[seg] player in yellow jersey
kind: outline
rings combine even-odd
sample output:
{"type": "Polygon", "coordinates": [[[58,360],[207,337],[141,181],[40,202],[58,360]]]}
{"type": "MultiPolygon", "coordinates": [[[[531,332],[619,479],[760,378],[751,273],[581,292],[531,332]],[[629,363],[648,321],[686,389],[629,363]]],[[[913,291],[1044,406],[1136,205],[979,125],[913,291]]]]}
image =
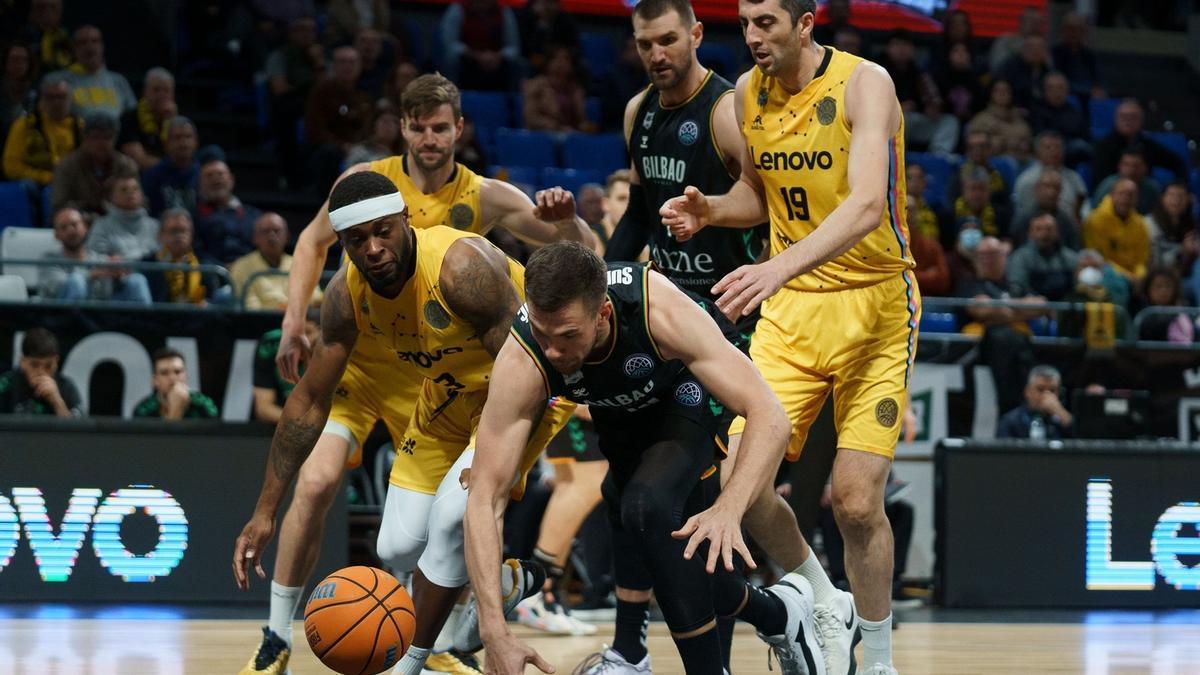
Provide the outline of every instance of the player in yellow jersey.
{"type": "Polygon", "coordinates": [[[747,146],[741,179],[723,196],[709,198],[693,188],[662,206],[663,223],[684,240],[704,226],[749,227],[770,216],[772,256],[768,261],[735,269],[714,287],[718,305],[729,317],[740,317],[763,305],[750,354],[786,408],[794,428],[788,455],[794,459],[802,449],[809,427],[832,391],[839,447],[831,478],[834,512],[846,541],[846,565],[855,597],[834,589],[810,550],[798,569],[814,586],[829,673],[856,672],[853,651],[856,621],[864,643],[863,673],[891,675],[890,597],[893,550],[891,529],[884,513],[883,494],[900,428],[916,342],[920,305],[904,219],[903,118],[890,77],[879,65],[813,42],[815,3],[811,0],[739,0],[739,19],[756,67],[738,79],[735,108],[747,146]]]}
{"type": "MultiPolygon", "coordinates": [[[[312,454],[301,469],[295,493],[282,522],[271,587],[270,617],[260,647],[243,673],[281,673],[286,671],[294,618],[306,583],[316,564],[325,517],[347,468],[359,465],[362,446],[377,421],[382,420],[399,449],[421,381],[405,376],[394,354],[365,341],[354,352],[335,396],[330,418],[312,454]],[[386,370],[387,378],[371,376],[386,370]]],[[[403,131],[409,153],[350,167],[343,176],[371,169],[391,179],[409,205],[411,227],[419,228],[447,225],[481,235],[497,225],[527,241],[540,244],[562,238],[586,241],[592,236],[584,222],[576,216],[571,193],[556,189],[539,192],[537,206],[514,186],[482,177],[454,161],[454,146],[463,126],[459,93],[452,82],[439,75],[421,75],[402,92],[403,131]]],[[[312,349],[302,332],[306,303],[294,294],[304,292],[308,298],[318,281],[327,252],[337,238],[330,226],[326,203],[300,235],[289,280],[288,300],[277,361],[281,371],[291,382],[298,379],[300,366],[312,349]]],[[[434,494],[439,480],[419,465],[417,457],[398,452],[391,482],[427,494],[434,494]]],[[[454,672],[457,667],[449,655],[435,654],[428,667],[454,672]]]]}
{"type": "MultiPolygon", "coordinates": [[[[399,453],[421,458],[422,469],[437,482],[434,495],[402,487],[393,475],[381,530],[389,537],[417,542],[390,561],[398,570],[416,569],[413,581],[414,606],[420,619],[413,642],[394,672],[411,675],[420,673],[430,649],[468,577],[463,552],[462,518],[466,503],[465,477],[474,451],[467,449],[486,398],[492,365],[523,296],[523,269],[480,236],[442,227],[416,229],[408,226],[408,208],[391,180],[375,172],[359,172],[340,181],[330,196],[331,224],[352,262],[337,273],[326,290],[321,337],[303,376],[285,406],[272,445],[263,487],[253,517],[238,539],[233,560],[235,576],[244,585],[251,567],[264,576],[258,562],[272,535],[279,502],[325,428],[334,396],[357,344],[377,343],[377,347],[397,355],[421,386],[399,453]]],[[[565,424],[571,409],[550,406],[531,435],[523,467],[526,471],[553,435],[565,424]]]]}

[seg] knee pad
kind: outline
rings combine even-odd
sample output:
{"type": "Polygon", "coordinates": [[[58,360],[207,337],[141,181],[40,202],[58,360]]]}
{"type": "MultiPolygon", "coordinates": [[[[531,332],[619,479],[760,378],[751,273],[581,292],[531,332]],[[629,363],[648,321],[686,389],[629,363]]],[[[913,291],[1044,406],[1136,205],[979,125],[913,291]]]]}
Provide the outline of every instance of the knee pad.
{"type": "Polygon", "coordinates": [[[393,570],[400,573],[411,573],[416,567],[419,559],[426,547],[429,515],[434,502],[434,496],[390,485],[384,506],[384,513],[377,541],[377,554],[384,563],[393,570]]]}
{"type": "Polygon", "coordinates": [[[428,540],[418,562],[418,566],[426,578],[439,586],[447,588],[455,588],[467,584],[468,576],[465,555],[463,520],[466,510],[468,493],[459,482],[460,473],[471,466],[474,450],[469,448],[458,459],[443,479],[437,490],[428,518],[428,540]]]}
{"type": "Polygon", "coordinates": [[[622,527],[635,539],[659,538],[663,536],[669,537],[671,532],[675,527],[677,518],[673,512],[673,506],[664,495],[650,484],[635,480],[627,485],[621,497],[620,512],[622,527]]]}

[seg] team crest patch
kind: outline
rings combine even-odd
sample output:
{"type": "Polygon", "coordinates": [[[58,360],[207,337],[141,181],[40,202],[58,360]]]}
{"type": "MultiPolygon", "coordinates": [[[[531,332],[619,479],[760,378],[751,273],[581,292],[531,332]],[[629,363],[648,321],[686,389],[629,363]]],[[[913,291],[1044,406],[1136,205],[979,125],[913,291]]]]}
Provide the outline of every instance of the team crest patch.
{"type": "Polygon", "coordinates": [[[704,398],[703,391],[697,383],[692,381],[688,381],[679,385],[676,389],[674,395],[676,401],[684,405],[695,407],[701,404],[704,398]]]}
{"type": "Polygon", "coordinates": [[[836,116],[837,107],[835,99],[827,96],[818,102],[816,109],[817,117],[821,125],[827,126],[832,124],[836,116]]]}
{"type": "Polygon", "coordinates": [[[627,377],[637,379],[644,378],[653,372],[654,362],[648,355],[639,353],[630,356],[626,359],[623,365],[623,372],[627,377]]]}
{"type": "Polygon", "coordinates": [[[458,203],[453,206],[450,211],[449,216],[451,224],[457,229],[465,229],[469,227],[473,221],[474,217],[473,209],[469,205],[462,203],[458,203]]]}
{"type": "Polygon", "coordinates": [[[655,111],[652,110],[647,112],[643,118],[642,125],[644,129],[648,130],[652,128],[655,111]]]}
{"type": "Polygon", "coordinates": [[[423,315],[426,322],[432,327],[436,329],[444,329],[450,324],[450,317],[444,308],[436,300],[430,300],[425,303],[423,310],[423,315]]]}
{"type": "Polygon", "coordinates": [[[694,145],[699,135],[698,125],[692,120],[686,120],[680,126],[678,132],[678,138],[681,143],[686,146],[694,145]]]}
{"type": "Polygon", "coordinates": [[[875,408],[875,413],[877,421],[884,427],[889,428],[893,426],[896,422],[898,417],[899,409],[897,402],[891,398],[887,398],[880,401],[875,408]]]}

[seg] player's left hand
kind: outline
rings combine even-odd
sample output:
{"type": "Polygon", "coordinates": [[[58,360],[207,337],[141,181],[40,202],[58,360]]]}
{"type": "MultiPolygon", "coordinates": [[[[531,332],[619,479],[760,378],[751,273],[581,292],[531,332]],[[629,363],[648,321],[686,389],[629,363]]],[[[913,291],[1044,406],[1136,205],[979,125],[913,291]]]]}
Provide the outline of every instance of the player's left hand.
{"type": "Polygon", "coordinates": [[[253,567],[260,579],[266,580],[266,575],[261,564],[263,552],[273,537],[275,524],[273,516],[269,515],[262,515],[257,512],[246,525],[236,541],[232,564],[234,576],[240,590],[249,590],[249,568],[253,567]]]}
{"type": "Polygon", "coordinates": [[[555,668],[541,657],[539,653],[506,631],[506,635],[485,643],[487,655],[485,662],[485,672],[489,675],[520,675],[524,673],[527,664],[531,664],[544,673],[555,673],[555,668]]]}
{"type": "Polygon", "coordinates": [[[690,560],[700,545],[705,541],[709,542],[706,569],[709,574],[714,573],[718,559],[723,560],[726,571],[734,572],[734,551],[740,555],[749,569],[756,569],[756,565],[743,539],[741,527],[741,518],[726,507],[716,504],[708,509],[689,518],[682,528],[672,533],[675,539],[689,539],[683,555],[684,559],[690,560]]]}
{"type": "Polygon", "coordinates": [[[787,280],[777,272],[771,261],[761,263],[741,266],[721,279],[713,288],[712,292],[721,296],[716,302],[717,307],[733,322],[754,312],[762,302],[776,293],[787,280]]]}
{"type": "Polygon", "coordinates": [[[569,220],[573,221],[576,214],[575,198],[571,192],[560,187],[554,187],[539,191],[535,195],[535,215],[541,220],[552,223],[569,220]]]}

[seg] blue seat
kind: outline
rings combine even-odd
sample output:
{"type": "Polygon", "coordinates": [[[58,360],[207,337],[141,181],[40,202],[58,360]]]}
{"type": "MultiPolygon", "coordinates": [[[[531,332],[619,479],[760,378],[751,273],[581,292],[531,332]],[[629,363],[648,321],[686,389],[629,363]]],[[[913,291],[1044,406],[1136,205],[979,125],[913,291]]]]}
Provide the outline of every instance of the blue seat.
{"type": "Polygon", "coordinates": [[[573,133],[566,136],[563,145],[563,167],[601,171],[607,174],[627,166],[628,162],[624,141],[619,133],[591,134],[573,133]]]}
{"type": "Polygon", "coordinates": [[[1015,183],[1019,170],[1018,162],[1013,158],[1009,156],[998,156],[991,159],[990,164],[995,170],[999,172],[1005,185],[1005,189],[1011,193],[1015,183]]]}
{"type": "Polygon", "coordinates": [[[537,190],[540,179],[540,170],[534,167],[524,166],[508,166],[492,165],[487,168],[487,173],[489,177],[508,182],[519,188],[531,198],[537,190]]]}
{"type": "Polygon", "coordinates": [[[941,333],[957,333],[958,329],[957,320],[955,314],[951,312],[923,312],[919,328],[920,332],[941,333]]]}
{"type": "Polygon", "coordinates": [[[927,185],[924,197],[927,203],[936,210],[945,206],[948,186],[956,165],[945,157],[934,154],[914,152],[906,152],[905,162],[922,166],[925,172],[927,185]]]}
{"type": "Polygon", "coordinates": [[[513,126],[507,94],[500,92],[468,91],[461,91],[461,102],[464,115],[474,123],[477,129],[484,128],[492,129],[513,126]]]}
{"type": "Polygon", "coordinates": [[[499,128],[496,132],[496,164],[509,167],[519,166],[534,167],[539,171],[545,167],[557,165],[554,138],[549,134],[544,132],[516,129],[499,128]]]}
{"type": "MultiPolygon", "coordinates": [[[[1183,133],[1162,131],[1158,132],[1150,131],[1147,135],[1181,158],[1184,162],[1185,170],[1191,168],[1191,158],[1188,145],[1188,139],[1183,133]]],[[[1176,180],[1185,180],[1187,176],[1177,176],[1176,180]]]]}
{"type": "Polygon", "coordinates": [[[1093,140],[1098,140],[1111,132],[1114,126],[1116,109],[1120,100],[1112,98],[1106,99],[1093,99],[1089,101],[1088,107],[1090,128],[1093,140]]]}
{"type": "Polygon", "coordinates": [[[29,199],[25,187],[21,182],[13,181],[0,182],[0,231],[8,227],[33,227],[32,211],[29,203],[29,199]]]}
{"type": "Polygon", "coordinates": [[[524,128],[524,97],[520,92],[512,94],[509,98],[510,106],[510,110],[513,122],[511,126],[514,128],[524,128]]]}
{"type": "Polygon", "coordinates": [[[1042,316],[1029,321],[1028,324],[1034,336],[1045,337],[1053,337],[1057,335],[1057,321],[1048,317],[1042,316]]]}
{"type": "Polygon", "coordinates": [[[584,184],[593,183],[603,185],[607,177],[606,173],[594,170],[548,167],[542,173],[540,185],[545,188],[559,186],[570,191],[578,197],[579,190],[584,184]]]}
{"type": "Polygon", "coordinates": [[[1178,180],[1174,172],[1163,167],[1159,167],[1151,167],[1150,177],[1158,183],[1160,187],[1164,188],[1177,180],[1178,180]]]}
{"type": "Polygon", "coordinates": [[[1081,178],[1090,193],[1094,187],[1092,165],[1087,162],[1077,164],[1074,168],[1081,178]]]}
{"type": "Polygon", "coordinates": [[[42,188],[41,195],[41,206],[43,217],[43,225],[46,227],[52,227],[53,223],[53,212],[51,204],[52,190],[52,186],[48,185],[42,188]]]}
{"type": "Polygon", "coordinates": [[[617,50],[612,38],[608,35],[602,33],[586,32],[580,32],[579,37],[580,52],[588,67],[589,74],[593,77],[598,77],[606,73],[615,63],[617,59],[617,50]]]}
{"type": "Polygon", "coordinates": [[[702,42],[697,51],[697,57],[700,63],[714,70],[718,74],[732,82],[737,78],[739,70],[736,52],[726,44],[714,41],[710,38],[702,42]]]}
{"type": "Polygon", "coordinates": [[[586,119],[598,127],[602,122],[602,98],[593,96],[585,99],[585,115],[586,119]]]}

